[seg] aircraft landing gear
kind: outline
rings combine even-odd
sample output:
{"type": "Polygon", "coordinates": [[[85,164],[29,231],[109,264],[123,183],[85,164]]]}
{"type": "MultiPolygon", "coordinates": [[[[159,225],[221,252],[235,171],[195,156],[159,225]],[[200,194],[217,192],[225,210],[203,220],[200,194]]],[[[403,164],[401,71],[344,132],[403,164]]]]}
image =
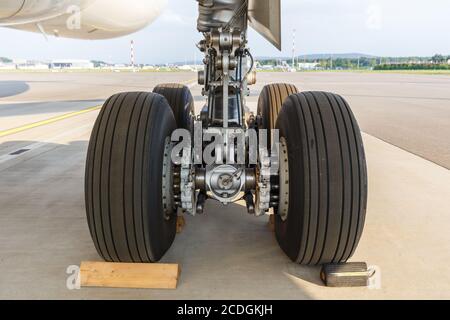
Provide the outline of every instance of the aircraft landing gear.
{"type": "MultiPolygon", "coordinates": [[[[247,46],[247,30],[250,14],[257,15],[259,10],[249,11],[248,2],[243,0],[211,1],[199,0],[198,30],[205,36],[197,46],[204,55],[204,70],[199,72],[198,79],[207,102],[198,119],[194,115],[194,105],[192,95],[187,87],[175,84],[166,84],[156,87],[153,93],[124,93],[113,96],[105,104],[95,125],[89,146],[86,170],[86,206],[90,231],[97,250],[105,260],[121,262],[156,262],[167,252],[175,237],[178,210],[191,215],[203,213],[205,201],[211,199],[226,205],[244,199],[250,215],[263,216],[273,210],[276,237],[281,248],[295,262],[308,265],[346,262],[355,251],[363,230],[367,199],[367,175],[363,144],[359,127],[346,101],[340,96],[324,92],[299,92],[295,86],[287,84],[272,84],[265,87],[260,96],[257,115],[249,113],[246,107],[246,98],[250,93],[249,86],[256,82],[255,62],[247,46]]],[[[266,33],[267,38],[276,42],[276,37],[266,33]]],[[[262,5],[260,0],[252,5],[262,5]]]]}

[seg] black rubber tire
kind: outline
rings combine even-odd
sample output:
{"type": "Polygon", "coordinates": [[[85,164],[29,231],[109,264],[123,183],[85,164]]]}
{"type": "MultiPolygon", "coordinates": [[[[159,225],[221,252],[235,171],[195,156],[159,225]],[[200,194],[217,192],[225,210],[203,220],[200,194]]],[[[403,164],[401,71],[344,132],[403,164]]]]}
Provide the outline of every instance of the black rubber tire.
{"type": "Polygon", "coordinates": [[[97,251],[107,262],[158,262],[174,242],[176,231],[176,212],[169,220],[165,219],[162,206],[162,175],[165,140],[176,128],[176,122],[166,100],[163,96],[151,93],[132,92],[114,95],[105,103],[94,126],[88,150],[85,181],[86,209],[89,228],[97,251]]]}
{"type": "Polygon", "coordinates": [[[303,92],[291,96],[286,100],[278,117],[276,126],[280,131],[280,136],[286,138],[289,158],[289,207],[287,220],[283,221],[280,216],[276,215],[275,222],[276,237],[282,249],[295,262],[307,265],[346,262],[353,254],[362,235],[365,219],[367,200],[367,170],[362,137],[356,120],[346,101],[338,95],[322,92],[303,92]]]}
{"type": "Polygon", "coordinates": [[[177,124],[178,128],[183,128],[188,130],[192,132],[193,128],[193,123],[195,111],[194,108],[194,100],[189,88],[184,85],[172,83],[165,84],[161,84],[154,88],[153,92],[164,96],[167,100],[174,114],[177,124]]]}
{"type": "Polygon", "coordinates": [[[270,130],[275,128],[277,118],[280,111],[282,107],[284,101],[291,95],[299,92],[296,86],[290,84],[278,83],[265,85],[262,90],[258,100],[257,113],[261,118],[261,127],[264,129],[268,129],[270,130]]]}

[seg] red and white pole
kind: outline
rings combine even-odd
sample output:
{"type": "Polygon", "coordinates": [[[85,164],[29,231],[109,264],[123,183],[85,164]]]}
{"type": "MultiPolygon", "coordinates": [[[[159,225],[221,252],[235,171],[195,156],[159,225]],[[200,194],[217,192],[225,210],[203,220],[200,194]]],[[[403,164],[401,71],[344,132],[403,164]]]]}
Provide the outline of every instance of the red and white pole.
{"type": "Polygon", "coordinates": [[[134,71],[135,65],[135,60],[134,45],[134,40],[131,40],[131,65],[134,71]]]}
{"type": "Polygon", "coordinates": [[[296,47],[296,29],[293,29],[293,39],[292,56],[292,69],[294,70],[296,68],[295,63],[296,47]]]}

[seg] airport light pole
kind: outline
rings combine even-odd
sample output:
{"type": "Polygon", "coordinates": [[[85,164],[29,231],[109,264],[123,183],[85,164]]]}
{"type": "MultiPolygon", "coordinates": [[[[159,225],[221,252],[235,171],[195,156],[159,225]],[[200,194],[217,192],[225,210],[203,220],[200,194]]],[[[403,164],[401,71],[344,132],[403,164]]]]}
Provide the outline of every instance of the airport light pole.
{"type": "Polygon", "coordinates": [[[296,45],[295,39],[296,35],[296,29],[293,29],[293,39],[292,56],[292,69],[295,69],[295,61],[296,45]]]}

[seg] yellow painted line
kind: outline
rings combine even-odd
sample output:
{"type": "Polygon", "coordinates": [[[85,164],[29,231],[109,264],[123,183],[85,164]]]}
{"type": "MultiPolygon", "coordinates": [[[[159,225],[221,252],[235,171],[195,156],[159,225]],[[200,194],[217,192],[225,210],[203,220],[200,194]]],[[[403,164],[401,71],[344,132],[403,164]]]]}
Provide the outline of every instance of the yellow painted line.
{"type": "Polygon", "coordinates": [[[199,80],[197,78],[193,78],[193,79],[182,82],[183,85],[186,85],[191,83],[195,83],[199,80]]]}
{"type": "Polygon", "coordinates": [[[198,80],[199,79],[196,78],[186,81],[181,82],[181,84],[189,87],[190,88],[191,88],[198,84],[198,80]]]}
{"type": "Polygon", "coordinates": [[[96,106],[94,107],[93,107],[74,112],[58,116],[37,122],[18,127],[2,131],[0,131],[0,138],[6,136],[15,134],[28,130],[38,127],[50,124],[70,118],[87,113],[98,110],[102,107],[100,106],[96,106]]]}
{"type": "MultiPolygon", "coordinates": [[[[101,109],[102,105],[93,107],[74,112],[51,118],[37,122],[18,127],[1,131],[0,132],[0,138],[3,137],[19,133],[28,130],[50,124],[70,118],[94,111],[101,109]]],[[[194,78],[190,80],[182,82],[182,84],[186,85],[192,83],[194,83],[198,80],[194,78]]]]}

